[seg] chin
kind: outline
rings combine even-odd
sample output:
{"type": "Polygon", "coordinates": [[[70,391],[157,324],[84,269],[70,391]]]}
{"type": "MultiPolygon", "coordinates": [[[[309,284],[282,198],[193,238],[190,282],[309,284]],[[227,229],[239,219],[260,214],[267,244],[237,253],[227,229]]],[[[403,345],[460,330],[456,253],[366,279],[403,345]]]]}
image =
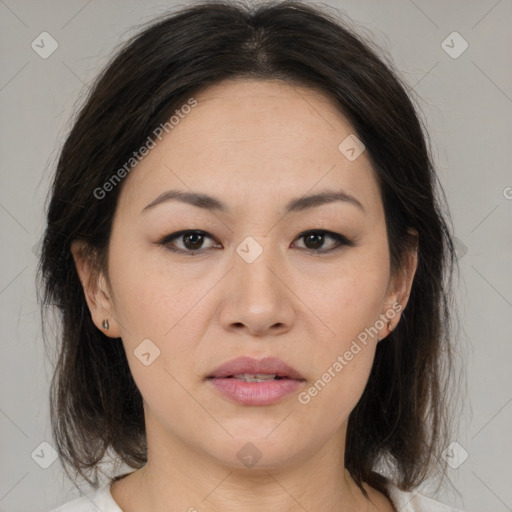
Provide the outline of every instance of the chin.
{"type": "Polygon", "coordinates": [[[306,456],[309,447],[302,445],[305,440],[299,435],[290,435],[289,430],[284,429],[280,432],[276,429],[269,435],[272,429],[257,429],[253,427],[250,431],[232,433],[234,438],[223,437],[223,439],[217,438],[215,442],[210,443],[205,447],[218,462],[231,469],[252,471],[280,469],[297,464],[297,460],[306,456]]]}

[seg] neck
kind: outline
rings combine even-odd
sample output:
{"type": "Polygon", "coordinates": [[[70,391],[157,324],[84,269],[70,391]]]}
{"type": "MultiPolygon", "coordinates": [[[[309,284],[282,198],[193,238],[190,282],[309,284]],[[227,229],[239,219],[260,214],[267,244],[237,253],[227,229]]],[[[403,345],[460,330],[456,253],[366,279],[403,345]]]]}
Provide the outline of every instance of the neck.
{"type": "Polygon", "coordinates": [[[124,512],[143,511],[161,512],[171,510],[182,510],[190,512],[211,512],[220,510],[231,512],[243,510],[247,512],[260,511],[267,508],[277,512],[303,512],[307,510],[321,510],[325,512],[353,511],[362,512],[378,510],[375,506],[375,497],[382,504],[382,495],[376,497],[376,492],[367,486],[371,501],[364,496],[343,466],[344,445],[338,440],[342,437],[338,431],[327,443],[313,454],[298,461],[268,467],[236,468],[223,464],[207,455],[181,443],[167,445],[162,449],[161,437],[157,448],[148,435],[148,462],[144,467],[115,483],[111,489],[112,495],[124,512]]]}

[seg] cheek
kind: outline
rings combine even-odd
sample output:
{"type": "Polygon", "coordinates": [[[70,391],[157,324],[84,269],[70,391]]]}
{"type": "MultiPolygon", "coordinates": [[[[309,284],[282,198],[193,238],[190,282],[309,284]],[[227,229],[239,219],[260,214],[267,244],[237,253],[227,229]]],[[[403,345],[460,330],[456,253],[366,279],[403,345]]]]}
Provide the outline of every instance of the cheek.
{"type": "Polygon", "coordinates": [[[178,269],[162,263],[167,261],[160,256],[156,261],[148,256],[148,252],[144,247],[132,246],[129,250],[126,244],[117,244],[113,243],[110,255],[110,262],[112,287],[115,291],[115,308],[119,321],[122,325],[123,339],[135,340],[154,337],[160,340],[191,309],[198,300],[200,296],[202,285],[187,278],[178,269]]]}
{"type": "Polygon", "coordinates": [[[126,246],[112,244],[110,271],[112,286],[115,291],[115,302],[116,318],[121,326],[121,335],[132,374],[145,399],[161,396],[165,392],[173,402],[180,401],[182,390],[173,377],[183,382],[183,374],[190,378],[196,355],[196,351],[194,331],[200,330],[200,320],[206,313],[201,299],[212,285],[208,281],[199,284],[184,273],[169,266],[164,258],[150,259],[143,248],[134,248],[127,250],[126,246]],[[149,353],[149,357],[142,355],[149,353]]]}
{"type": "Polygon", "coordinates": [[[354,276],[332,281],[329,289],[316,296],[316,306],[329,330],[325,329],[325,334],[315,338],[314,346],[305,347],[316,370],[314,377],[303,392],[298,398],[311,429],[318,428],[318,421],[322,421],[327,430],[332,431],[337,428],[347,419],[361,397],[367,383],[374,360],[377,338],[372,328],[378,319],[382,305],[382,292],[385,288],[386,280],[382,277],[374,276],[370,279],[366,272],[366,279],[362,276],[354,276]]]}
{"type": "Polygon", "coordinates": [[[309,295],[312,301],[312,310],[317,312],[326,328],[315,340],[314,347],[306,347],[317,370],[313,384],[306,390],[301,403],[310,409],[311,418],[329,409],[331,421],[338,423],[346,419],[362,395],[372,368],[377,341],[376,333],[389,278],[386,263],[371,255],[366,257],[361,254],[354,258],[350,265],[348,263],[329,279],[324,280],[320,289],[313,295],[309,295]]]}
{"type": "MultiPolygon", "coordinates": [[[[332,338],[336,341],[334,345],[338,351],[365,330],[373,326],[380,315],[385,298],[389,280],[389,274],[387,266],[387,260],[383,261],[369,253],[361,251],[343,261],[343,264],[322,278],[320,287],[310,286],[307,297],[311,302],[311,307],[323,321],[328,328],[332,338]]],[[[305,295],[306,287],[303,292],[305,295]]]]}
{"type": "MultiPolygon", "coordinates": [[[[190,311],[196,312],[194,305],[200,299],[199,293],[186,296],[184,290],[180,290],[179,283],[173,282],[171,287],[169,277],[165,280],[147,268],[145,273],[140,267],[137,272],[128,273],[118,285],[118,302],[116,308],[123,326],[122,339],[131,373],[138,388],[151,411],[164,423],[176,415],[176,411],[185,411],[194,406],[194,402],[185,390],[189,388],[196,356],[196,349],[190,321],[193,317],[190,311]]],[[[129,263],[125,261],[127,273],[129,263]]],[[[200,414],[201,410],[193,413],[200,414]]]]}
{"type": "Polygon", "coordinates": [[[374,347],[369,345],[363,348],[348,362],[340,353],[340,360],[334,358],[329,365],[325,367],[324,372],[319,374],[317,379],[308,386],[298,397],[300,415],[303,420],[301,424],[302,435],[322,435],[327,436],[337,431],[347,420],[363,394],[370,373],[374,355],[374,347]]]}

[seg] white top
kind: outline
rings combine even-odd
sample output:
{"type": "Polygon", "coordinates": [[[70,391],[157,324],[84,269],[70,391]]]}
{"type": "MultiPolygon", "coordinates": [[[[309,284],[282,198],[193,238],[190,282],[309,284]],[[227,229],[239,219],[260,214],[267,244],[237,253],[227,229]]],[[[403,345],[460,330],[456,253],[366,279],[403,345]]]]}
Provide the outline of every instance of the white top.
{"type": "MultiPolygon", "coordinates": [[[[388,484],[387,488],[390,495],[391,502],[398,512],[462,512],[425,496],[414,491],[410,492],[406,492],[401,490],[393,484],[388,484]]],[[[73,500],[51,511],[52,512],[123,512],[122,510],[114,500],[110,492],[110,484],[106,484],[94,492],[91,496],[83,496],[73,500]]]]}

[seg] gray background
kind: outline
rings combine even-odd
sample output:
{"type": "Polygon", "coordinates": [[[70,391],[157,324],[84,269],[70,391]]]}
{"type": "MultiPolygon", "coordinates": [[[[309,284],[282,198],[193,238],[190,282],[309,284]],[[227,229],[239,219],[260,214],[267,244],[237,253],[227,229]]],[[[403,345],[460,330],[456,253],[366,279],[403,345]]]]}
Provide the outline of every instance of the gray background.
{"type": "MultiPolygon", "coordinates": [[[[432,138],[434,159],[450,205],[461,261],[461,278],[457,292],[461,331],[457,340],[464,358],[459,365],[465,369],[467,385],[459,433],[452,438],[470,455],[464,463],[448,472],[455,489],[446,486],[437,497],[468,511],[512,511],[512,491],[509,460],[512,454],[511,322],[512,308],[511,248],[512,189],[511,156],[512,78],[510,54],[512,49],[512,4],[510,0],[454,1],[331,1],[326,3],[339,9],[371,33],[374,41],[390,54],[407,83],[414,89],[432,138]],[[453,59],[441,44],[455,30],[470,44],[465,52],[453,59]]],[[[44,203],[56,157],[67,132],[74,107],[114,48],[134,32],[134,27],[168,10],[175,2],[74,0],[28,1],[0,0],[1,75],[0,80],[0,149],[1,153],[0,222],[1,231],[0,306],[2,341],[0,404],[0,511],[44,511],[78,494],[56,461],[45,470],[39,465],[49,461],[50,449],[39,443],[51,441],[48,417],[48,388],[51,369],[43,349],[35,287],[37,244],[43,229],[44,203]],[[31,47],[31,43],[45,30],[58,42],[58,49],[44,60],[31,47]]],[[[462,40],[449,38],[443,46],[452,53],[460,51],[462,40]]]]}

